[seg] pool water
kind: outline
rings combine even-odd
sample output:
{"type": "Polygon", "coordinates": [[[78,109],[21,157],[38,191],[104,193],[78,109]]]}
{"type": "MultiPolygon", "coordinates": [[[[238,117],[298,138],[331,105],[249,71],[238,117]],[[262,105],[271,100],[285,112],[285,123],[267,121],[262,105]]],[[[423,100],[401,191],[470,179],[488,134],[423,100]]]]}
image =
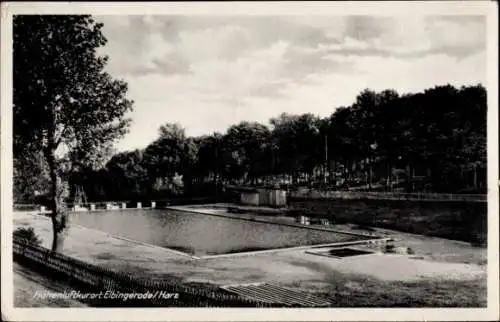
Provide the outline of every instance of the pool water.
{"type": "Polygon", "coordinates": [[[120,236],[163,247],[174,249],[197,256],[201,256],[290,247],[306,245],[313,245],[353,241],[363,238],[358,236],[327,231],[276,224],[237,219],[204,214],[156,209],[158,210],[133,210],[74,213],[71,217],[71,222],[86,227],[96,229],[120,236]]]}
{"type": "Polygon", "coordinates": [[[329,251],[328,254],[337,257],[346,257],[357,256],[362,255],[373,254],[373,252],[350,248],[341,248],[339,249],[334,249],[329,251]]]}

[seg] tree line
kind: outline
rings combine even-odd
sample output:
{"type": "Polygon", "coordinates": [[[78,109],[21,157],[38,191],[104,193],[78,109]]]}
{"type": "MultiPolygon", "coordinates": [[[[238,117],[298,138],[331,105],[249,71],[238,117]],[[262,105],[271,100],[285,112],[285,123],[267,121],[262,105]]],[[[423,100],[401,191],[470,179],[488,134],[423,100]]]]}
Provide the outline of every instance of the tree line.
{"type": "MultiPolygon", "coordinates": [[[[88,167],[72,173],[70,181],[74,187],[82,187],[89,200],[127,200],[146,197],[159,198],[175,195],[208,195],[227,183],[244,184],[271,184],[306,185],[329,189],[386,191],[468,193],[484,192],[486,187],[486,89],[480,85],[457,88],[450,85],[432,87],[420,93],[399,95],[395,90],[375,91],[364,89],[352,105],[336,108],[329,117],[322,118],[309,113],[298,115],[282,114],[270,120],[268,125],[244,121],[232,126],[224,133],[215,133],[198,137],[188,137],[180,124],[168,123],[159,128],[157,139],[144,148],[115,154],[98,170],[88,167]]],[[[30,175],[26,180],[34,180],[30,175]]]]}
{"type": "Polygon", "coordinates": [[[432,88],[419,93],[400,95],[394,90],[381,91],[363,90],[351,106],[337,108],[329,117],[321,118],[310,113],[299,115],[282,114],[270,120],[269,125],[244,121],[232,126],[223,134],[219,133],[198,137],[187,137],[183,128],[178,124],[167,124],[161,127],[157,138],[144,149],[120,153],[112,157],[100,174],[108,177],[108,190],[116,192],[115,198],[125,197],[123,193],[150,195],[174,190],[180,186],[184,192],[198,191],[200,186],[228,182],[243,184],[281,183],[318,186],[330,189],[352,189],[359,187],[365,190],[451,192],[484,192],[486,185],[486,91],[481,85],[458,88],[447,85],[432,88]]]}

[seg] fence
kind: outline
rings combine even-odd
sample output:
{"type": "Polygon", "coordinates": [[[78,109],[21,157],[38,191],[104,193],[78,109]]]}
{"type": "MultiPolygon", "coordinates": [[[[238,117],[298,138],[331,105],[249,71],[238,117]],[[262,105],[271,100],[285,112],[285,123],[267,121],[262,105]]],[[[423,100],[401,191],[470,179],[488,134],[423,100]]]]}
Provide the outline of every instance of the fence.
{"type": "MultiPolygon", "coordinates": [[[[119,210],[120,209],[139,209],[160,208],[164,208],[168,206],[175,205],[195,204],[216,203],[222,200],[220,198],[212,197],[200,197],[196,198],[190,197],[185,198],[175,198],[151,200],[135,201],[124,200],[118,201],[100,201],[74,204],[72,203],[66,203],[65,206],[69,209],[76,212],[85,211],[119,210]]],[[[48,210],[47,207],[39,204],[19,204],[17,203],[13,205],[14,211],[25,212],[32,212],[37,211],[44,212],[48,210]]]]}
{"type": "Polygon", "coordinates": [[[468,202],[487,202],[487,195],[483,194],[453,194],[431,193],[395,193],[373,192],[341,191],[328,191],[312,190],[306,189],[308,190],[295,191],[291,191],[288,198],[295,199],[363,199],[386,200],[403,200],[426,201],[450,201],[457,202],[455,201],[468,202]]]}
{"type": "Polygon", "coordinates": [[[260,302],[229,294],[224,290],[214,287],[193,287],[184,285],[174,281],[142,279],[126,273],[121,273],[97,266],[54,252],[42,247],[25,244],[19,240],[13,239],[13,256],[15,260],[45,274],[53,277],[60,281],[65,278],[69,284],[74,285],[83,290],[102,291],[111,291],[125,293],[158,294],[175,293],[179,294],[177,298],[166,299],[161,296],[152,297],[146,300],[140,299],[129,299],[125,301],[121,299],[94,300],[92,304],[96,306],[141,306],[196,307],[283,307],[284,304],[260,302]]]}
{"type": "Polygon", "coordinates": [[[14,204],[13,206],[13,210],[16,211],[24,212],[25,211],[36,211],[40,210],[40,206],[36,204],[14,204]]]}

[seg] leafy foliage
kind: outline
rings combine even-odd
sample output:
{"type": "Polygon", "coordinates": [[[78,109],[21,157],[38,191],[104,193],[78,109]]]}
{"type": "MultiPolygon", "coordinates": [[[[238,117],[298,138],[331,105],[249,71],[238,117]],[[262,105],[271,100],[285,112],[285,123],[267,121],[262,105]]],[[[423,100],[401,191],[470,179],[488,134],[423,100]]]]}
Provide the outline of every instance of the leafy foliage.
{"type": "Polygon", "coordinates": [[[66,15],[21,15],[14,17],[14,107],[14,153],[17,157],[26,154],[42,152],[47,165],[50,186],[49,193],[51,203],[54,238],[53,251],[57,248],[56,241],[59,233],[65,229],[64,200],[67,196],[64,187],[72,172],[88,167],[98,168],[102,159],[114,141],[125,134],[130,121],[123,116],[132,109],[132,101],[126,99],[127,84],[120,80],[115,80],[104,70],[109,57],[97,55],[97,49],[107,43],[101,31],[103,24],[95,22],[89,15],[70,16],[66,15]]]}
{"type": "Polygon", "coordinates": [[[21,227],[16,229],[13,233],[13,238],[23,243],[29,244],[31,245],[40,246],[42,242],[38,235],[37,236],[33,228],[31,227],[23,228],[25,227],[21,227]]]}
{"type": "Polygon", "coordinates": [[[112,185],[110,191],[114,191],[114,195],[110,195],[111,199],[130,198],[141,195],[143,192],[142,190],[147,180],[147,172],[142,161],[142,151],[136,149],[135,151],[120,153],[113,156],[106,165],[109,175],[108,174],[109,185],[112,185]],[[124,192],[127,195],[123,195],[124,192]]]}
{"type": "Polygon", "coordinates": [[[286,171],[286,172],[296,174],[300,172],[311,172],[316,164],[321,162],[318,155],[319,147],[321,147],[322,138],[320,128],[320,119],[311,114],[295,115],[282,114],[277,118],[271,119],[271,123],[277,152],[277,167],[286,171]]]}
{"type": "Polygon", "coordinates": [[[159,137],[144,149],[143,163],[146,170],[147,168],[148,178],[150,181],[150,185],[155,185],[155,190],[161,190],[169,187],[173,188],[173,185],[178,186],[173,179],[182,175],[182,181],[185,186],[189,186],[191,182],[191,178],[195,165],[196,160],[197,148],[192,138],[187,138],[184,129],[178,124],[165,124],[159,128],[159,137]]]}
{"type": "Polygon", "coordinates": [[[258,123],[241,122],[240,124],[230,127],[225,135],[223,143],[225,155],[229,160],[225,170],[226,174],[230,177],[236,178],[246,175],[250,180],[254,180],[258,177],[267,174],[269,170],[269,154],[271,133],[267,127],[258,123]]]}
{"type": "Polygon", "coordinates": [[[337,108],[328,118],[320,118],[311,114],[296,115],[282,114],[270,120],[270,127],[254,122],[242,122],[229,128],[225,134],[218,133],[194,138],[186,136],[184,129],[178,124],[166,124],[160,128],[158,138],[144,149],[116,154],[99,173],[96,180],[86,180],[89,191],[99,186],[108,199],[124,199],[156,195],[160,197],[177,190],[187,193],[207,182],[214,184],[221,181],[232,181],[254,183],[265,177],[283,175],[291,177],[295,181],[304,174],[309,180],[322,181],[322,171],[329,171],[330,184],[335,188],[335,181],[342,180],[345,184],[356,185],[383,180],[385,189],[392,187],[392,181],[396,182],[394,187],[401,189],[397,179],[406,182],[404,187],[410,191],[422,189],[438,192],[484,191],[486,183],[486,90],[481,86],[471,86],[458,89],[448,85],[432,88],[420,93],[400,95],[392,89],[378,92],[363,90],[351,106],[337,108]],[[417,186],[411,179],[415,176],[425,177],[424,184],[417,186]],[[182,187],[175,183],[175,177],[182,178],[182,187]]]}
{"type": "Polygon", "coordinates": [[[14,147],[22,149],[26,142],[39,148],[38,150],[56,149],[63,144],[73,166],[92,162],[96,152],[124,134],[130,120],[121,118],[130,109],[132,102],[124,97],[128,87],[123,81],[115,80],[104,70],[108,57],[98,57],[95,49],[106,44],[106,40],[100,31],[102,24],[95,22],[90,16],[15,16],[14,24],[14,147]]]}
{"type": "MultiPolygon", "coordinates": [[[[353,186],[384,181],[383,189],[402,188],[412,191],[423,189],[438,192],[484,191],[486,183],[486,91],[481,85],[458,88],[447,85],[432,88],[420,93],[400,95],[392,89],[378,92],[363,90],[351,106],[338,108],[326,119],[310,114],[296,115],[282,114],[270,120],[270,127],[254,122],[242,122],[229,128],[225,134],[216,133],[196,138],[188,138],[179,124],[166,124],[160,128],[159,137],[142,151],[122,153],[115,156],[105,169],[107,180],[114,182],[110,191],[124,191],[117,195],[110,193],[114,197],[128,198],[131,192],[149,195],[173,189],[174,176],[182,176],[184,194],[207,182],[228,181],[255,183],[264,177],[285,175],[295,181],[304,176],[310,181],[322,181],[326,171],[332,188],[340,188],[334,183],[340,181],[353,186]],[[425,177],[425,182],[419,186],[415,184],[414,177],[425,177]],[[396,180],[403,180],[403,186],[396,180]]],[[[368,188],[375,189],[375,184],[368,188]]]]}

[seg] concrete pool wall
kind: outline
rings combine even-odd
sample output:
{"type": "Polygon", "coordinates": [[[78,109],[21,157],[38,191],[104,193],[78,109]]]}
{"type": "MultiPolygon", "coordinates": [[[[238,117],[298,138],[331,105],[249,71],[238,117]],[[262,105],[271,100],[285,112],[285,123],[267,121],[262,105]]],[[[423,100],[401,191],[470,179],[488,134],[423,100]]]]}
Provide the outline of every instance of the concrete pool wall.
{"type": "Polygon", "coordinates": [[[234,219],[241,220],[270,224],[300,228],[305,229],[318,230],[350,235],[362,237],[367,237],[378,240],[379,239],[385,239],[374,234],[367,233],[349,232],[337,230],[331,228],[327,228],[314,226],[291,223],[286,223],[255,219],[246,218],[234,215],[230,213],[222,211],[219,207],[214,207],[213,209],[207,208],[206,209],[207,205],[202,205],[198,207],[194,206],[186,205],[188,206],[169,206],[164,208],[178,211],[196,213],[222,217],[234,219]]]}
{"type": "MultiPolygon", "coordinates": [[[[316,231],[337,234],[337,237],[329,238],[321,240],[316,240],[316,244],[307,244],[313,240],[306,239],[303,243],[299,241],[293,246],[294,242],[288,244],[279,242],[273,246],[272,243],[268,246],[263,245],[257,246],[249,242],[248,247],[243,247],[239,251],[237,246],[234,250],[218,253],[208,253],[187,252],[180,248],[173,246],[183,246],[175,244],[171,247],[153,242],[133,234],[130,235],[125,232],[122,234],[120,230],[109,230],[105,229],[106,225],[100,226],[99,224],[87,227],[85,224],[78,224],[83,228],[87,228],[100,230],[111,236],[121,239],[140,244],[161,247],[181,255],[194,259],[205,259],[240,256],[255,254],[278,252],[324,247],[341,246],[365,244],[384,244],[390,239],[381,237],[373,234],[367,234],[335,230],[330,227],[307,226],[288,222],[274,222],[269,220],[273,217],[267,217],[265,221],[254,218],[245,218],[240,214],[230,214],[227,210],[216,205],[188,205],[184,206],[168,206],[163,210],[170,210],[201,215],[208,215],[211,217],[221,217],[241,221],[258,223],[277,226],[298,228],[302,231],[316,231]],[[345,238],[340,236],[353,236],[345,238]]],[[[71,213],[77,216],[85,221],[86,213],[71,213]]],[[[267,232],[265,226],[262,226],[263,231],[267,232]]],[[[278,232],[282,229],[278,227],[278,232]]],[[[306,237],[310,233],[305,233],[306,237]]],[[[139,209],[144,211],[147,209],[139,209]]],[[[182,230],[179,234],[183,234],[182,230]]]]}
{"type": "Polygon", "coordinates": [[[392,239],[369,234],[341,231],[330,228],[316,227],[291,223],[281,223],[263,220],[246,218],[241,217],[222,211],[219,207],[215,207],[212,209],[206,207],[209,205],[199,205],[197,206],[188,205],[184,206],[171,206],[164,208],[189,213],[203,214],[239,220],[269,224],[287,226],[304,229],[325,231],[339,234],[356,236],[361,240],[342,242],[338,242],[310,245],[305,245],[279,248],[251,251],[246,251],[231,253],[212,255],[201,256],[197,259],[206,259],[228,257],[243,256],[247,255],[298,250],[316,249],[326,247],[338,247],[369,244],[382,246],[392,239]]]}
{"type": "MultiPolygon", "coordinates": [[[[355,241],[343,242],[339,242],[311,245],[307,245],[288,247],[267,249],[263,250],[247,251],[213,255],[198,256],[167,247],[160,246],[134,239],[106,232],[98,229],[86,227],[75,223],[71,223],[71,226],[80,228],[81,229],[99,232],[112,238],[136,244],[159,249],[188,258],[192,260],[204,260],[224,258],[229,258],[254,255],[292,251],[309,250],[318,250],[324,248],[340,247],[362,245],[369,245],[378,246],[383,245],[388,242],[391,238],[384,238],[380,237],[376,238],[366,235],[320,228],[296,225],[293,224],[289,225],[305,229],[320,230],[325,230],[337,233],[348,234],[363,237],[372,237],[355,241]]],[[[201,213],[213,216],[217,216],[248,221],[256,221],[251,219],[240,218],[228,215],[222,215],[207,213],[201,213]]],[[[180,211],[188,213],[199,213],[191,209],[187,210],[181,210],[176,207],[172,207],[172,210],[180,211]]],[[[39,214],[31,212],[23,212],[26,214],[37,216],[43,214],[39,214]]],[[[261,221],[265,224],[270,222],[261,221]]],[[[277,225],[282,225],[278,223],[273,223],[277,225]]]]}

